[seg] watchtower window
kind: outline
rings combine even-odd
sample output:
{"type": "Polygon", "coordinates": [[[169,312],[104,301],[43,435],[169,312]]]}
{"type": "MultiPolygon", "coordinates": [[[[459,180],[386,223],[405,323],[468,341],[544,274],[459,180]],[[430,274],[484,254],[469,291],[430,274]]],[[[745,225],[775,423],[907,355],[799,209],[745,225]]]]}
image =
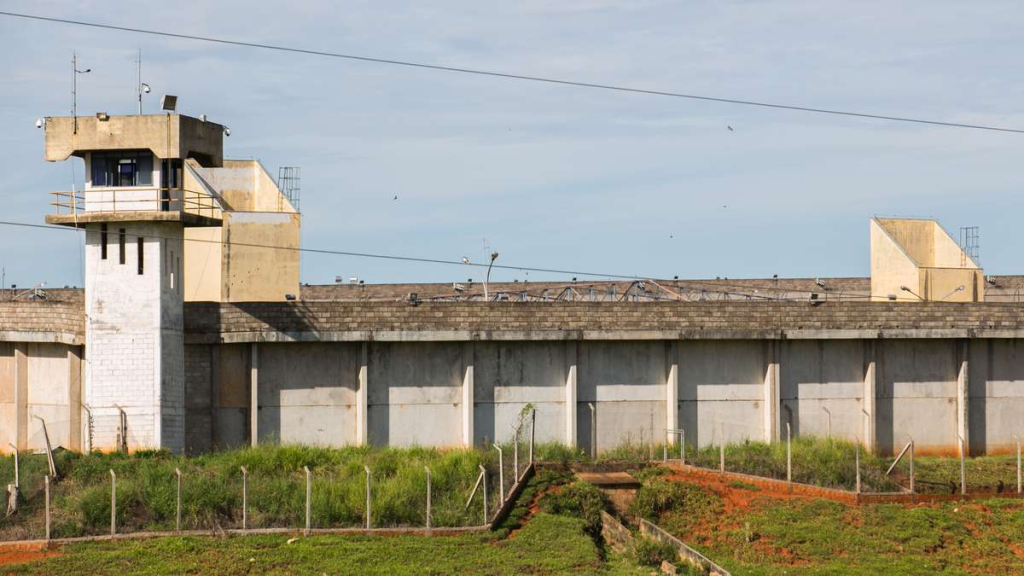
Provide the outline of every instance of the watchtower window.
{"type": "Polygon", "coordinates": [[[92,187],[111,187],[144,186],[152,185],[153,155],[147,151],[138,152],[125,151],[93,153],[91,159],[92,187]]]}

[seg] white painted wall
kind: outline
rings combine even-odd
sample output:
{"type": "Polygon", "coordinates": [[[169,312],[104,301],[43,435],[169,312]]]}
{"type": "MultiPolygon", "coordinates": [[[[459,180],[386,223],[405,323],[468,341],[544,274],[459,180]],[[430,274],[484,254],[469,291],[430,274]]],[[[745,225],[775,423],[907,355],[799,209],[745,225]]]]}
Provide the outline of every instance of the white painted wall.
{"type": "Polygon", "coordinates": [[[184,444],[184,349],[182,331],[182,288],[181,284],[182,228],[179,224],[153,223],[111,223],[108,228],[108,259],[101,259],[100,228],[98,224],[87,227],[85,254],[86,272],[85,306],[87,343],[85,397],[94,417],[94,448],[115,449],[118,427],[118,404],[128,413],[128,441],[130,449],[162,447],[180,451],[184,444]],[[138,275],[138,254],[136,240],[140,235],[144,240],[144,275],[138,275]],[[126,232],[125,264],[120,264],[118,232],[123,227],[126,232]]]}

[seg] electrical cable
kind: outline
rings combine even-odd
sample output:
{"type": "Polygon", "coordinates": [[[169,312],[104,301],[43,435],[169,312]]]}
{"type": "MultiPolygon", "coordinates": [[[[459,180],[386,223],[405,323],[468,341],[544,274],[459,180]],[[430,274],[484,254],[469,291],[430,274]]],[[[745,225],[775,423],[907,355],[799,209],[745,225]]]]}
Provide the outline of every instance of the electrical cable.
{"type": "MultiPolygon", "coordinates": [[[[282,250],[319,254],[404,261],[433,264],[487,268],[488,264],[429,258],[323,249],[292,247],[192,238],[182,238],[150,234],[143,234],[147,237],[200,243],[215,244],[227,247],[233,246],[250,248],[282,250]]],[[[583,271],[494,264],[493,268],[517,271],[524,271],[608,279],[638,281],[651,280],[658,277],[617,274],[611,274],[583,271]]],[[[719,293],[731,289],[739,291],[736,295],[744,295],[752,290],[769,290],[766,286],[732,283],[727,281],[694,279],[671,279],[660,278],[663,283],[670,284],[676,281],[692,291],[704,287],[710,287],[713,292],[719,293]]],[[[82,228],[11,221],[0,221],[0,225],[58,231],[86,231],[82,228]]],[[[783,289],[783,292],[805,292],[797,287],[783,289]]],[[[763,299],[775,299],[770,297],[756,296],[763,299]]],[[[542,285],[548,282],[539,281],[542,285]]],[[[862,294],[850,293],[855,296],[862,294]]]]}
{"type": "MultiPolygon", "coordinates": [[[[487,268],[489,264],[430,258],[323,249],[279,246],[270,245],[205,239],[172,237],[155,234],[142,234],[147,237],[239,247],[281,250],[319,254],[425,263],[487,268]]],[[[583,271],[508,265],[493,264],[492,268],[499,269],[606,278],[612,278],[628,280],[644,280],[651,277],[642,276],[615,274],[608,274],[583,271]]],[[[0,221],[0,225],[50,230],[71,231],[83,230],[79,228],[10,221],[0,221]]]]}
{"type": "Polygon", "coordinates": [[[1024,130],[1004,127],[941,121],[925,119],[766,102],[742,99],[701,95],[570,80],[504,72],[442,65],[299,48],[284,46],[177,33],[20,13],[0,11],[0,16],[11,17],[173,38],[293,53],[431,70],[493,77],[594,89],[740,105],[819,114],[823,114],[959,128],[1024,134],[1024,130]]]}

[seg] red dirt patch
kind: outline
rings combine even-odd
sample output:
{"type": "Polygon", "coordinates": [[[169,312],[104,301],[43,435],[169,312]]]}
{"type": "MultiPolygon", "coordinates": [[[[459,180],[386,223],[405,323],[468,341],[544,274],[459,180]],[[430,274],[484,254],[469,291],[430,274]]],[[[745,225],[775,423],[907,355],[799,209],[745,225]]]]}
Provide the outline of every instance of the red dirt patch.
{"type": "Polygon", "coordinates": [[[665,477],[671,480],[703,486],[713,492],[722,499],[725,505],[725,511],[730,512],[737,509],[741,510],[749,508],[754,500],[765,497],[787,500],[799,499],[808,500],[824,497],[810,490],[803,490],[804,487],[794,486],[793,490],[778,487],[770,482],[762,482],[752,478],[739,480],[728,475],[724,475],[711,471],[689,469],[684,471],[674,467],[669,467],[673,472],[665,477]],[[748,489],[736,486],[738,482],[752,485],[755,489],[748,489]]]}
{"type": "Polygon", "coordinates": [[[50,557],[59,555],[59,552],[55,550],[41,550],[13,549],[7,548],[0,551],[0,565],[8,565],[35,561],[50,557]]]}

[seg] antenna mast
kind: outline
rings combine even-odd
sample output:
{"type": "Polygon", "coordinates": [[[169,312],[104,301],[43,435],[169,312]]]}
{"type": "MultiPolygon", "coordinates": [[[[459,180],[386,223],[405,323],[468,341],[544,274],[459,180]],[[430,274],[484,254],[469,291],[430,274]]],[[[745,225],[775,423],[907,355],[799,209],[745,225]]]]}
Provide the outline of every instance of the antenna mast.
{"type": "Polygon", "coordinates": [[[137,88],[138,110],[138,114],[142,116],[142,92],[141,69],[141,48],[139,48],[137,54],[137,88]]]}
{"type": "Polygon", "coordinates": [[[73,50],[72,61],[72,110],[73,120],[73,133],[77,135],[77,99],[76,95],[77,73],[77,55],[73,50]]]}

